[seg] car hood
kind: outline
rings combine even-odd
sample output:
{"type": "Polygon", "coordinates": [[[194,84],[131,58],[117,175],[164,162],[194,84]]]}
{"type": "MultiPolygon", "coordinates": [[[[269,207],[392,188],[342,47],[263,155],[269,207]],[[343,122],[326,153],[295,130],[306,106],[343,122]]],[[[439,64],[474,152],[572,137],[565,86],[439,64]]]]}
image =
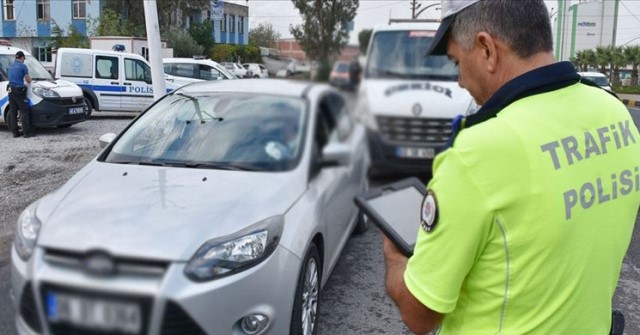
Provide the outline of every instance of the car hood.
{"type": "Polygon", "coordinates": [[[82,90],[80,87],[73,83],[68,81],[60,80],[51,81],[47,80],[43,80],[41,81],[35,81],[31,84],[32,88],[38,87],[52,90],[58,93],[62,97],[75,97],[83,95],[82,90]]]}
{"type": "Polygon", "coordinates": [[[37,216],[43,223],[38,242],[39,246],[78,252],[101,250],[128,257],[178,261],[188,261],[203,243],[212,238],[226,236],[267,218],[284,213],[297,200],[304,190],[304,183],[296,183],[295,172],[274,173],[117,165],[93,161],[57,192],[41,200],[38,205],[37,216]]]}
{"type": "Polygon", "coordinates": [[[444,118],[451,118],[466,113],[472,101],[470,94],[464,89],[460,88],[456,81],[397,80],[381,79],[365,79],[361,88],[364,92],[371,112],[375,115],[381,115],[401,117],[444,118]]]}

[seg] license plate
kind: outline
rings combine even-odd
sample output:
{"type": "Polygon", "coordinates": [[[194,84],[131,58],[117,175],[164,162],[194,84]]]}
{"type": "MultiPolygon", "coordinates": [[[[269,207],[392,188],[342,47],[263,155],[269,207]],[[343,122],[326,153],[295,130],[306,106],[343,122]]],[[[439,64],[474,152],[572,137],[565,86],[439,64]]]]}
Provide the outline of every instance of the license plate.
{"type": "Polygon", "coordinates": [[[69,114],[72,115],[76,114],[80,114],[84,113],[84,107],[76,107],[72,108],[69,108],[69,114]]]}
{"type": "Polygon", "coordinates": [[[432,159],[435,155],[435,150],[432,148],[427,148],[405,147],[398,147],[396,151],[397,156],[402,158],[423,159],[432,159]]]}
{"type": "Polygon", "coordinates": [[[127,334],[136,334],[140,333],[142,326],[142,315],[140,306],[136,303],[105,300],[81,297],[73,295],[54,293],[50,292],[46,294],[46,308],[48,320],[52,323],[68,323],[79,327],[104,331],[115,331],[127,334]]]}

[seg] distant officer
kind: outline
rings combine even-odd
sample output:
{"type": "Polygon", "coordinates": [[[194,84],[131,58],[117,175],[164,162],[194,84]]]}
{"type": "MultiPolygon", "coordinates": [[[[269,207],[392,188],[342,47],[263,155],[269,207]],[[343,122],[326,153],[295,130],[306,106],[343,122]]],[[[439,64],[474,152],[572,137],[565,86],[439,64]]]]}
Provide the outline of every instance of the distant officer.
{"type": "Polygon", "coordinates": [[[18,51],[15,56],[16,60],[8,69],[9,83],[9,95],[10,109],[8,117],[8,125],[12,132],[14,137],[20,136],[17,120],[18,109],[21,113],[22,126],[25,138],[36,136],[31,125],[30,108],[28,104],[27,93],[28,88],[25,83],[30,84],[31,80],[27,66],[24,63],[25,59],[25,55],[22,51],[18,51]]]}
{"type": "Polygon", "coordinates": [[[442,0],[443,20],[430,48],[430,54],[446,54],[459,68],[459,85],[468,90],[482,109],[458,123],[458,131],[449,148],[435,158],[433,173],[421,210],[421,224],[413,256],[407,260],[386,237],[384,243],[387,291],[398,307],[404,321],[413,333],[424,334],[439,326],[439,335],[458,334],[561,334],[604,335],[611,331],[612,302],[623,260],[629,246],[640,202],[640,135],[628,112],[618,99],[602,89],[583,83],[570,62],[555,62],[552,50],[552,39],[548,11],[543,0],[442,0]]]}

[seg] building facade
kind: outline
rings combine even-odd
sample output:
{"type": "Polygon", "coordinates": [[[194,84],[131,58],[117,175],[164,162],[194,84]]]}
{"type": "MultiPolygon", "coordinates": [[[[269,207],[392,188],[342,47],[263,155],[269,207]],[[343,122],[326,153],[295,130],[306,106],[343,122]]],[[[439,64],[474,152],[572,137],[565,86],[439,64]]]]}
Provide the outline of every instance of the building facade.
{"type": "MultiPolygon", "coordinates": [[[[2,7],[0,38],[10,40],[12,45],[29,51],[46,66],[52,66],[51,35],[56,25],[67,32],[71,25],[80,33],[86,36],[97,22],[100,16],[104,3],[100,0],[0,0],[2,7]]],[[[194,12],[187,20],[201,22],[206,19],[212,20],[213,28],[211,34],[216,43],[239,44],[248,44],[248,7],[222,1],[212,0],[209,10],[200,12],[194,12]]]]}
{"type": "Polygon", "coordinates": [[[576,52],[589,49],[593,49],[598,46],[606,46],[615,45],[616,39],[616,30],[619,7],[619,0],[582,0],[578,3],[570,5],[570,1],[562,0],[558,0],[558,11],[552,14],[553,29],[554,35],[554,48],[556,59],[561,60],[567,60],[575,56],[576,52]]]}

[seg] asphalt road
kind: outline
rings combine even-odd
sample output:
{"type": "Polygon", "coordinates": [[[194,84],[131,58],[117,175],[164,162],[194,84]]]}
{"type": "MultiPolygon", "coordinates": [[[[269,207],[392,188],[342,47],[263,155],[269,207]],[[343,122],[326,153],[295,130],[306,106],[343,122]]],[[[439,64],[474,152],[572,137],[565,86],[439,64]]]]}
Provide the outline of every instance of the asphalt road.
{"type": "MultiPolygon", "coordinates": [[[[36,138],[28,139],[12,139],[6,127],[0,125],[0,199],[4,199],[0,211],[0,335],[15,335],[13,310],[9,298],[9,254],[15,222],[21,210],[34,200],[59,187],[99,152],[97,137],[108,132],[117,132],[126,126],[135,114],[97,114],[90,120],[67,129],[54,129],[41,131],[36,138]]],[[[391,301],[386,295],[383,284],[384,268],[379,230],[371,227],[365,234],[353,237],[347,245],[322,294],[319,335],[347,334],[409,334],[391,301]]],[[[620,280],[613,305],[624,312],[627,322],[625,334],[640,334],[640,225],[636,223],[635,233],[623,267],[620,280]]],[[[640,109],[630,110],[636,124],[640,127],[640,109]]]]}

